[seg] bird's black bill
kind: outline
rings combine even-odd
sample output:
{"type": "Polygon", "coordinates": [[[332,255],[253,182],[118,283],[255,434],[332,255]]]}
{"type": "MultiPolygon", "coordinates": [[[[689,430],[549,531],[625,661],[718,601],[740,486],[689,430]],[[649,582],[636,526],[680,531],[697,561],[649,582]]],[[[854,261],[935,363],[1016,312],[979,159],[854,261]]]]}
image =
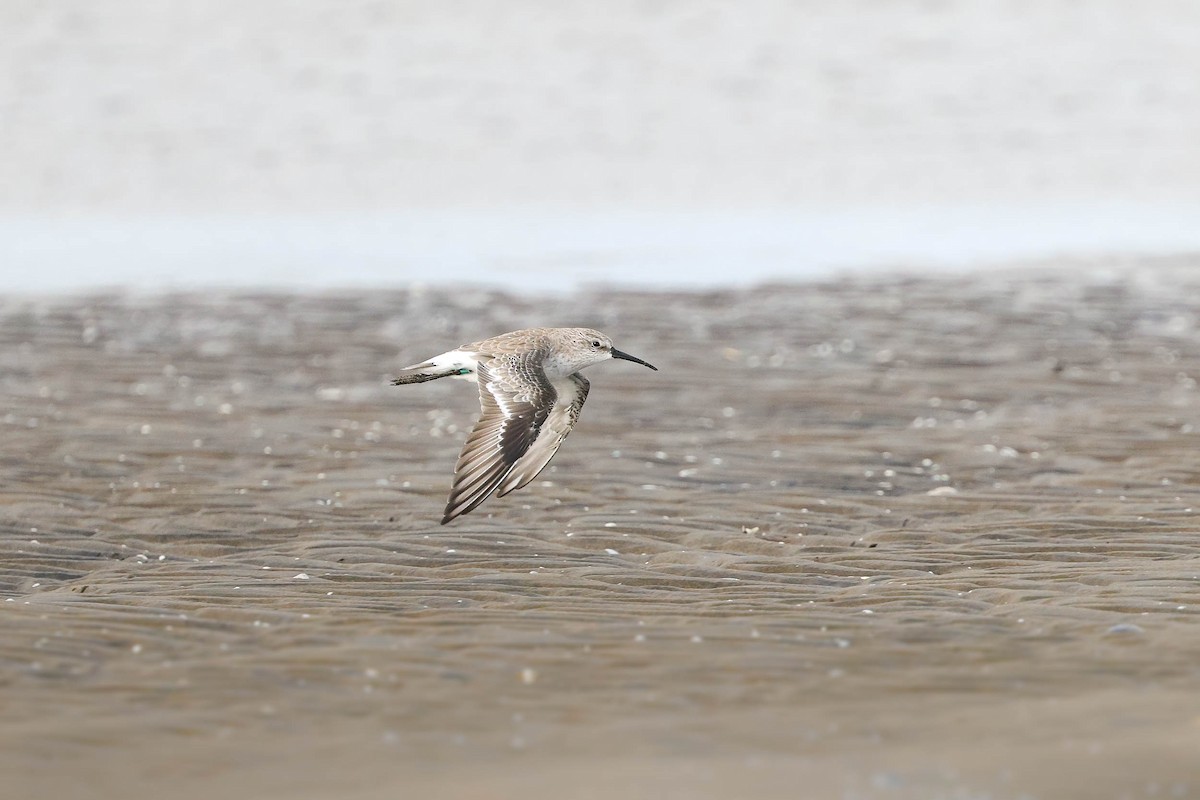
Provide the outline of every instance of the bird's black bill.
{"type": "Polygon", "coordinates": [[[611,352],[612,357],[614,358],[631,361],[645,366],[653,370],[657,371],[657,368],[645,361],[641,359],[613,348],[611,352]]]}

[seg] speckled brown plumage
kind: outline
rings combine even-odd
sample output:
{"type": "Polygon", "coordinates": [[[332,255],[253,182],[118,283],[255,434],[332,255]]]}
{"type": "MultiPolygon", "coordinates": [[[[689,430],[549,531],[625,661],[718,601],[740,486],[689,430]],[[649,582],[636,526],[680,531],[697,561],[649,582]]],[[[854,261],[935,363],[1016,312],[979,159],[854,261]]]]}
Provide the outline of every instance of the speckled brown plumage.
{"type": "Polygon", "coordinates": [[[577,421],[589,390],[589,383],[578,370],[610,358],[630,360],[656,370],[651,364],[612,347],[611,339],[595,330],[580,328],[536,328],[515,331],[458,348],[402,370],[393,384],[418,383],[450,376],[478,382],[482,414],[467,439],[456,463],[454,480],[442,520],[442,525],[473,510],[494,493],[501,496],[527,485],[544,469],[577,421]]]}

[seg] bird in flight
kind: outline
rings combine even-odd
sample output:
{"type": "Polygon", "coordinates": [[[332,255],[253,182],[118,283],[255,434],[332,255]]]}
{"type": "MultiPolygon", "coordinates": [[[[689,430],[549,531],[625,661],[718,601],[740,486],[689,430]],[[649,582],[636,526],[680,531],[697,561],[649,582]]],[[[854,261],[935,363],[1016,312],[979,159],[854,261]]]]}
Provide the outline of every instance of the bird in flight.
{"type": "Polygon", "coordinates": [[[611,358],[628,360],[658,371],[652,364],[614,348],[610,337],[587,328],[533,328],[510,332],[443,353],[402,370],[393,385],[424,382],[449,377],[478,382],[481,413],[456,462],[453,483],[441,522],[443,525],[477,507],[494,493],[501,497],[528,484],[544,469],[577,421],[589,390],[589,382],[579,370],[611,358]]]}

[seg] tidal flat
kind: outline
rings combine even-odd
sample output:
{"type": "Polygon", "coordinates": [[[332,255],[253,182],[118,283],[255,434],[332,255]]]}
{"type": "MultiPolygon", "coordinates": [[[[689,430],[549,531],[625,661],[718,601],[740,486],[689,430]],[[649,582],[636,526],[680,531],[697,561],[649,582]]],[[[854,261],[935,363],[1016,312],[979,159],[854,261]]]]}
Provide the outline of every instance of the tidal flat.
{"type": "Polygon", "coordinates": [[[1200,286],[1195,261],[1183,259],[1103,270],[1017,269],[925,278],[888,276],[701,292],[589,289],[548,300],[469,288],[295,293],[207,292],[0,297],[0,768],[11,796],[210,798],[220,793],[289,798],[666,797],[1026,798],[1195,797],[1200,791],[1200,286]],[[389,387],[395,369],[460,343],[535,324],[595,326],[661,371],[613,361],[588,369],[593,388],[579,424],[540,479],[443,527],[438,524],[456,455],[479,409],[474,387],[455,382],[389,387]]]}

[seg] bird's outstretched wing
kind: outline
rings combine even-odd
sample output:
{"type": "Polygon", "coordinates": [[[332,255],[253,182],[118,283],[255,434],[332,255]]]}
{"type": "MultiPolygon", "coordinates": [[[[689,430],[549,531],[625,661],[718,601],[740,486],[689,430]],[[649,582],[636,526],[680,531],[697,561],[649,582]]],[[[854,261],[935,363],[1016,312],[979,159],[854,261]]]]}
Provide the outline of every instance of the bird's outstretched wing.
{"type": "Polygon", "coordinates": [[[570,393],[565,392],[560,393],[538,436],[497,487],[496,496],[503,496],[528,484],[543,470],[577,422],[590,387],[589,381],[577,372],[568,377],[575,389],[570,393]]]}
{"type": "Polygon", "coordinates": [[[525,354],[497,356],[478,363],[476,370],[480,393],[481,415],[468,437],[455,466],[455,477],[441,524],[471,511],[490,496],[534,444],[556,404],[557,394],[541,367],[542,353],[530,352],[525,354]]]}

